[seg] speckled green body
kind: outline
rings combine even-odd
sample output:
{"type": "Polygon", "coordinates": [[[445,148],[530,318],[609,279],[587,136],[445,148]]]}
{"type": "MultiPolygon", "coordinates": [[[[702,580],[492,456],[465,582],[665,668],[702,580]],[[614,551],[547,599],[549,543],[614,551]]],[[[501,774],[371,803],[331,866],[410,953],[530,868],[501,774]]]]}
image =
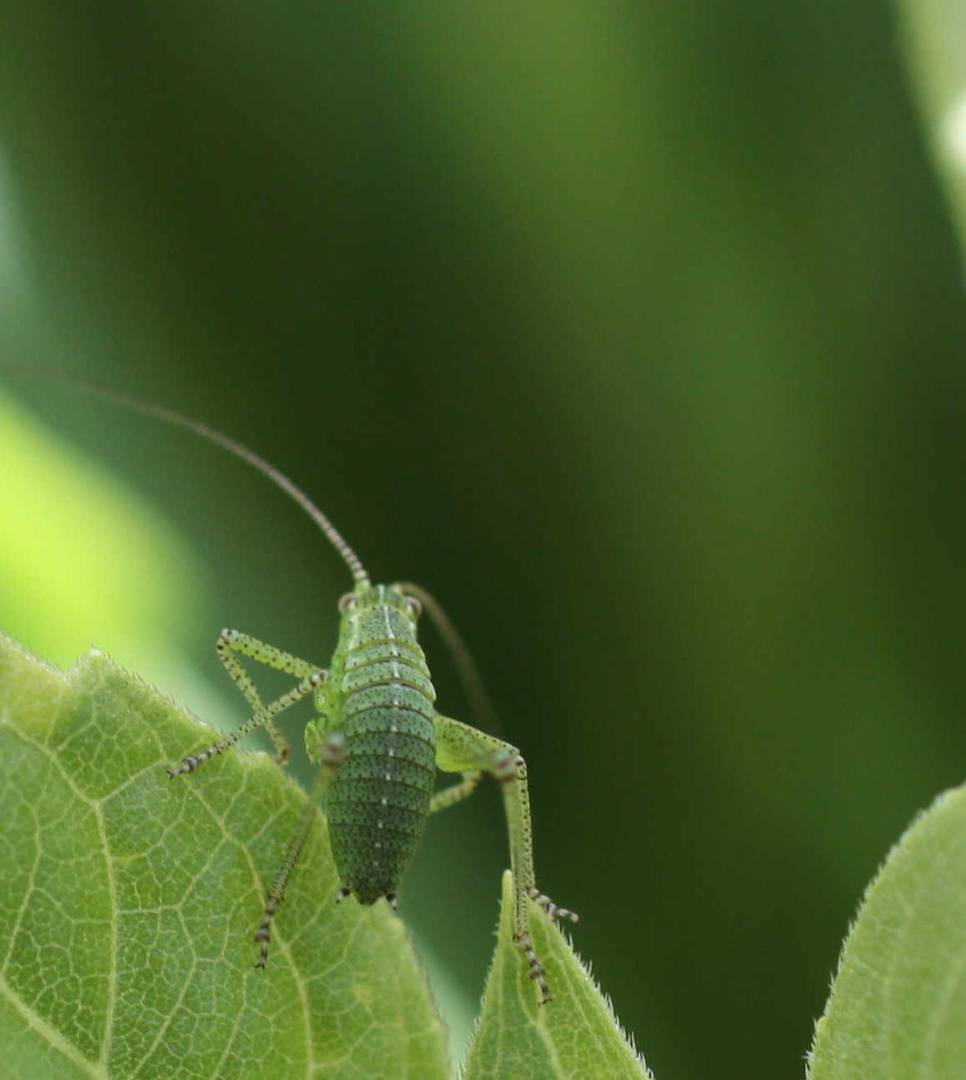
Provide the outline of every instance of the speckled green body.
{"type": "Polygon", "coordinates": [[[429,810],[436,769],[435,693],[422,650],[417,642],[414,611],[401,591],[393,586],[378,585],[358,590],[346,603],[341,622],[339,640],[321,698],[322,724],[326,733],[340,732],[344,737],[344,753],[327,792],[328,827],[334,858],[342,881],[364,905],[396,892],[397,883],[421,836],[429,810]]]}

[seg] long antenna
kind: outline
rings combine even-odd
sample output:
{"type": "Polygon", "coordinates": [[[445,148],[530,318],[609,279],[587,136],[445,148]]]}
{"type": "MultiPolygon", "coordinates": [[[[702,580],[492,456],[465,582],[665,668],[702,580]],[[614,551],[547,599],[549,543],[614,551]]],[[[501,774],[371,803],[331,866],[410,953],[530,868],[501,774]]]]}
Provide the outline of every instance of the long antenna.
{"type": "Polygon", "coordinates": [[[234,439],[198,420],[181,414],[163,406],[145,402],[89,382],[72,374],[58,373],[86,391],[119,405],[185,429],[217,445],[255,469],[272,482],[298,504],[319,527],[348,566],[357,585],[366,588],[370,586],[370,579],[359,558],[329,519],[302,490],[285,475],[255,452],[234,439]]]}

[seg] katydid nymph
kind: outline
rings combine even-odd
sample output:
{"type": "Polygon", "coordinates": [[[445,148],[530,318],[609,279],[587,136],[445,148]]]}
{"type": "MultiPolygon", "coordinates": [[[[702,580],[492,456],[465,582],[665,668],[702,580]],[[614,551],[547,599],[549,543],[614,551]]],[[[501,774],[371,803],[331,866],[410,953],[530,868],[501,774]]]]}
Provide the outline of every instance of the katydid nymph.
{"type": "MultiPolygon", "coordinates": [[[[353,896],[367,906],[383,898],[395,909],[399,879],[420,838],[428,816],[471,795],[486,772],[495,778],[503,793],[514,887],[513,933],[544,1004],[552,997],[530,933],[528,903],[532,900],[551,919],[578,921],[576,913],[556,905],[536,887],[526,763],[516,747],[437,711],[429,668],[416,636],[420,615],[425,609],[453,651],[467,682],[475,681],[475,671],[445,613],[429,593],[412,584],[373,584],[360,559],[328,518],[299,487],[252,450],[203,423],[161,407],[87,385],[95,393],[188,430],[216,444],[260,472],[293,499],[318,526],[350,570],[353,586],[339,601],[339,638],[327,669],[243,633],[225,628],[217,639],[217,655],[253,710],[247,722],[204,749],[193,751],[168,771],[173,780],[190,774],[258,728],[266,728],[282,765],[288,757],[288,746],[277,726],[278,715],[297,701],[311,697],[317,713],[304,732],[309,759],[318,767],[317,791],[324,805],[333,856],[342,884],[335,901],[353,896]],[[292,676],[297,683],[275,700],[264,702],[241,658],[256,662],[292,676]],[[459,781],[434,793],[436,771],[462,774],[459,781]]],[[[254,939],[259,945],[256,967],[266,967],[273,922],[316,815],[316,799],[309,799],[267,899],[254,939]]]]}

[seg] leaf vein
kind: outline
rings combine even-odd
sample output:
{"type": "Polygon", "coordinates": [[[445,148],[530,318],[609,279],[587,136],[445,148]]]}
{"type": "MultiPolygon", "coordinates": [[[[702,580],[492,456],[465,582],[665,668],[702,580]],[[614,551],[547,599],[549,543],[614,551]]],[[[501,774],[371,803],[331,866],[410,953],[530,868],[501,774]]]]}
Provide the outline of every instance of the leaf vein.
{"type": "MultiPolygon", "coordinates": [[[[314,1072],[314,1041],[307,989],[301,973],[295,963],[288,944],[275,925],[273,929],[273,939],[279,951],[284,955],[293,975],[293,980],[300,999],[305,1026],[308,1077],[314,1072]]],[[[265,891],[263,882],[248,848],[227,830],[223,821],[205,799],[197,784],[189,788],[197,800],[219,827],[225,839],[238,848],[247,862],[256,888],[264,895],[265,891]]]]}
{"type": "Polygon", "coordinates": [[[0,992],[21,1016],[25,1022],[53,1047],[80,1069],[96,1080],[109,1080],[109,1075],[100,1062],[92,1062],[58,1029],[37,1013],[21,999],[4,977],[0,974],[0,992]]]}
{"type": "MultiPolygon", "coordinates": [[[[192,964],[187,975],[183,980],[176,1000],[164,1022],[160,1025],[154,1039],[132,1070],[131,1075],[136,1076],[150,1059],[166,1034],[183,1004],[197,966],[197,956],[192,953],[192,964]]],[[[187,941],[191,943],[191,936],[179,906],[177,914],[187,941]]]]}
{"type": "Polygon", "coordinates": [[[14,924],[11,930],[7,952],[2,965],[0,965],[0,973],[6,970],[11,957],[24,915],[29,906],[29,899],[36,886],[36,874],[41,858],[40,829],[36,814],[32,806],[28,805],[28,809],[34,821],[34,834],[35,844],[34,857],[27,883],[23,896],[23,901],[18,908],[14,924]]]}

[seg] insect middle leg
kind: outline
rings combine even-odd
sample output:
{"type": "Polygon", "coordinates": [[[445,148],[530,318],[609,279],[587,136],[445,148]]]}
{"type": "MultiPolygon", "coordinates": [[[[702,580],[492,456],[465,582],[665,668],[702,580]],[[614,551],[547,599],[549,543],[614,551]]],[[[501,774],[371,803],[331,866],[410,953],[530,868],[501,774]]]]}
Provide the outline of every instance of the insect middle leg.
{"type": "Polygon", "coordinates": [[[432,801],[431,811],[446,808],[466,797],[476,788],[483,770],[490,773],[501,783],[508,826],[511,862],[514,884],[514,939],[527,958],[530,976],[540,987],[542,1004],[551,1001],[551,996],[542,965],[534,948],[529,926],[528,899],[534,901],[551,919],[566,918],[576,923],[579,919],[575,912],[558,906],[537,888],[535,878],[531,820],[525,760],[515,747],[458,721],[437,714],[435,720],[437,736],[437,766],[443,771],[464,773],[462,782],[438,792],[432,801]]]}
{"type": "Polygon", "coordinates": [[[435,793],[432,797],[430,805],[430,813],[434,813],[452,806],[468,797],[474,792],[482,777],[482,770],[464,771],[462,781],[442,789],[435,793]]]}
{"type": "Polygon", "coordinates": [[[330,732],[322,742],[320,756],[320,770],[315,787],[303,807],[299,822],[264,906],[262,919],[253,939],[260,944],[259,956],[255,966],[264,970],[267,964],[270,938],[270,925],[284,897],[286,886],[307,840],[320,803],[325,790],[345,756],[345,740],[340,732],[330,732]]]}
{"type": "MultiPolygon", "coordinates": [[[[219,635],[216,646],[218,656],[230,676],[243,694],[255,713],[263,712],[265,707],[251,677],[239,659],[239,655],[252,659],[269,667],[292,675],[303,679],[318,670],[317,666],[241,632],[225,628],[219,635]]],[[[288,760],[290,748],[272,716],[264,723],[276,749],[276,762],[283,765],[288,760]]]]}

